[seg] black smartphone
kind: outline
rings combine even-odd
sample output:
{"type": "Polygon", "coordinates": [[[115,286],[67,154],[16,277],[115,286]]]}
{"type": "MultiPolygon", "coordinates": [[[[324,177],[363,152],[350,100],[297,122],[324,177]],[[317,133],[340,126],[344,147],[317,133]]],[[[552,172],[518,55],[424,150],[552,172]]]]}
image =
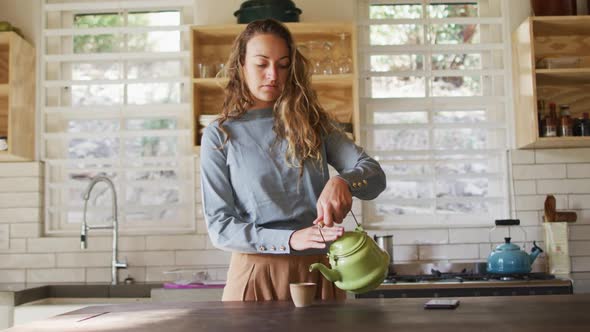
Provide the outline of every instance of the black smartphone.
{"type": "Polygon", "coordinates": [[[460,302],[459,300],[453,299],[432,299],[430,300],[424,304],[424,308],[427,309],[453,309],[457,308],[460,302]]]}

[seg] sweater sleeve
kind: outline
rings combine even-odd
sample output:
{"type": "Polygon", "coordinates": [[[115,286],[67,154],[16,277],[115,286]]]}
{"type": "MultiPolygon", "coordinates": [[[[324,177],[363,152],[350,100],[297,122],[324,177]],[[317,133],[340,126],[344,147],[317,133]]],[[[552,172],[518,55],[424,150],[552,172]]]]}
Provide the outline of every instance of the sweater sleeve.
{"type": "Polygon", "coordinates": [[[224,250],[251,253],[263,253],[286,254],[290,253],[289,239],[294,231],[288,230],[270,229],[257,225],[253,222],[241,219],[237,211],[229,168],[227,164],[227,149],[221,147],[223,143],[223,134],[215,125],[210,125],[204,131],[201,143],[200,169],[201,177],[201,190],[204,214],[210,239],[215,247],[224,250]]]}
{"type": "Polygon", "coordinates": [[[339,131],[334,131],[326,136],[325,140],[327,159],[328,163],[334,167],[338,172],[340,177],[347,182],[353,196],[365,200],[370,200],[375,198],[386,189],[386,177],[384,172],[379,163],[375,160],[367,155],[362,148],[358,146],[343,133],[339,131]]]}

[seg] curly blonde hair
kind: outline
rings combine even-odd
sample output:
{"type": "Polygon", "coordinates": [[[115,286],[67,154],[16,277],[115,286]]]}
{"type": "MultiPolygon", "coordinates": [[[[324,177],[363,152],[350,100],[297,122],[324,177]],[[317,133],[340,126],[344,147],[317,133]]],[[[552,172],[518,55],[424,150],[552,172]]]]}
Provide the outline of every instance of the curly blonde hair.
{"type": "Polygon", "coordinates": [[[223,127],[223,123],[229,119],[238,118],[245,113],[254,105],[254,98],[248,88],[243,72],[247,44],[255,36],[259,34],[272,34],[284,40],[288,48],[290,62],[287,78],[282,93],[275,102],[273,108],[274,125],[272,130],[276,133],[277,141],[285,139],[287,143],[286,161],[289,165],[300,167],[300,177],[303,173],[303,163],[308,160],[320,162],[322,158],[320,149],[322,136],[334,130],[339,130],[334,124],[333,118],[321,107],[315,92],[311,87],[311,73],[309,62],[298,50],[290,32],[282,23],[272,19],[252,21],[239,36],[235,39],[230,56],[225,66],[224,76],[228,77],[229,81],[224,90],[224,99],[222,111],[219,121],[219,125],[226,135],[224,144],[230,139],[229,134],[223,127]]]}

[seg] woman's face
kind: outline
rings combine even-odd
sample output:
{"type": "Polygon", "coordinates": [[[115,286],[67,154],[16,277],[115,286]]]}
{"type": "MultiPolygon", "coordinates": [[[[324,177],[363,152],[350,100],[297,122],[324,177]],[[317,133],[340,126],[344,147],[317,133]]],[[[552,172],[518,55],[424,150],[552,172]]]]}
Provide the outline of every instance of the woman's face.
{"type": "Polygon", "coordinates": [[[249,90],[255,99],[253,107],[255,109],[271,107],[278,98],[283,90],[288,73],[290,62],[288,47],[285,41],[281,38],[272,34],[258,34],[249,40],[246,46],[246,51],[243,68],[244,72],[244,76],[249,90]]]}

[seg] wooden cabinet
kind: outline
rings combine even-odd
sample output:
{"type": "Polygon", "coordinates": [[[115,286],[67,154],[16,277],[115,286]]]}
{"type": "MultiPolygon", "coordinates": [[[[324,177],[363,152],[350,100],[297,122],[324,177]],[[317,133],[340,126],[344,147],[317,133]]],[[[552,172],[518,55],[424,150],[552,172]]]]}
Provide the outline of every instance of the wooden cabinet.
{"type": "MultiPolygon", "coordinates": [[[[298,46],[304,48],[311,43],[324,45],[326,42],[334,48],[332,52],[326,50],[317,52],[322,58],[329,55],[334,62],[338,62],[334,55],[340,57],[345,51],[351,60],[351,72],[340,74],[334,65],[334,74],[328,75],[321,74],[312,76],[312,84],[323,107],[335,117],[344,127],[353,132],[354,137],[358,137],[358,99],[356,67],[356,35],[353,23],[286,23],[298,46]]],[[[219,70],[219,65],[226,62],[231,50],[232,43],[246,25],[240,24],[215,26],[193,26],[191,36],[192,45],[191,50],[192,59],[193,91],[192,100],[193,104],[194,142],[195,148],[200,145],[200,133],[204,125],[214,116],[221,112],[223,100],[223,86],[227,83],[226,79],[214,77],[219,70]]]]}
{"type": "Polygon", "coordinates": [[[6,137],[8,149],[0,152],[0,161],[20,161],[33,160],[35,156],[35,60],[34,48],[14,32],[0,32],[0,137],[6,137]]]}
{"type": "Polygon", "coordinates": [[[540,99],[558,104],[567,104],[571,107],[572,118],[580,118],[584,112],[590,112],[590,50],[590,16],[548,16],[529,18],[521,24],[513,34],[513,59],[515,120],[516,142],[518,148],[590,147],[590,136],[550,137],[540,137],[537,104],[540,99]],[[545,65],[549,62],[562,64],[557,66],[545,65]]]}

